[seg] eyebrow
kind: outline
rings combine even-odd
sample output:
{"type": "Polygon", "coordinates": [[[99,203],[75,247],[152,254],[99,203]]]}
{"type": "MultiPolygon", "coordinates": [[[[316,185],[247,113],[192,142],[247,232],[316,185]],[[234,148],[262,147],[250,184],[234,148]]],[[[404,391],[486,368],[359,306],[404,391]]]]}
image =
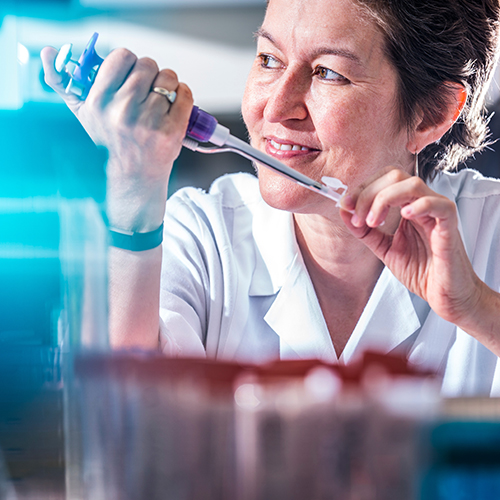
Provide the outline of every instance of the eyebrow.
{"type": "MultiPolygon", "coordinates": [[[[344,57],[358,64],[359,65],[364,66],[361,60],[357,55],[350,51],[344,49],[334,48],[324,46],[316,49],[314,53],[316,57],[322,55],[332,55],[337,56],[344,57]]],[[[259,38],[264,38],[270,41],[274,45],[280,49],[279,45],[274,37],[268,32],[262,28],[259,28],[254,34],[255,39],[259,38]]]]}

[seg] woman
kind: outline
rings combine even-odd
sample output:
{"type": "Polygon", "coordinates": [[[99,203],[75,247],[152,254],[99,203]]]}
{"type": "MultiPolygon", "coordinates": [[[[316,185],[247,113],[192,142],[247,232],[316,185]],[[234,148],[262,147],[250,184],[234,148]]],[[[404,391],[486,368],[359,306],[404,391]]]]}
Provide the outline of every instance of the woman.
{"type": "MultiPolygon", "coordinates": [[[[403,353],[412,362],[442,373],[444,394],[490,394],[500,390],[496,368],[500,345],[500,254],[500,184],[475,177],[474,172],[440,173],[479,148],[486,132],[480,116],[497,49],[499,2],[493,1],[412,2],[379,0],[270,0],[262,27],[257,33],[258,54],[249,76],[242,109],[253,145],[316,180],[325,175],[340,178],[349,188],[339,211],[332,202],[260,166],[257,181],[247,175],[228,176],[217,181],[209,194],[184,189],[168,201],[163,246],[140,252],[110,248],[110,326],[113,345],[157,347],[159,337],[162,350],[173,355],[193,355],[261,361],[276,357],[320,357],[330,361],[349,362],[367,348],[403,353]]],[[[61,95],[94,140],[108,148],[108,214],[111,226],[123,231],[152,232],[163,222],[170,167],[180,150],[193,100],[188,88],[169,70],[159,70],[153,60],[137,58],[126,50],[116,50],[107,57],[85,102],[64,94],[62,78],[53,70],[54,49],[42,52],[47,82],[61,95]],[[155,87],[178,91],[174,104],[151,90],[155,87]]]]}

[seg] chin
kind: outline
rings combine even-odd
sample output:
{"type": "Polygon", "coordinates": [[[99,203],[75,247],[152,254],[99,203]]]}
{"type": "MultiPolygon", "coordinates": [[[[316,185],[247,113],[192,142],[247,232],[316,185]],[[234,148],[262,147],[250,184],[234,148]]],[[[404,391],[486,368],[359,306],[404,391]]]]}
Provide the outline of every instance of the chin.
{"type": "Polygon", "coordinates": [[[315,212],[314,207],[318,205],[322,200],[322,196],[315,193],[276,173],[259,170],[259,185],[261,194],[265,202],[272,207],[281,210],[297,213],[310,213],[315,212]]]}

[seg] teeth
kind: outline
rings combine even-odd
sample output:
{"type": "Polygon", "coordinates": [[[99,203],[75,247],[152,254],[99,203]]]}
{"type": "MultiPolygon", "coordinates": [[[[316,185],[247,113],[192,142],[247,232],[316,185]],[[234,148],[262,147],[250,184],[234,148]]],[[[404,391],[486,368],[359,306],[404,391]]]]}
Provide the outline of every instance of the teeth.
{"type": "Polygon", "coordinates": [[[309,148],[298,145],[286,144],[282,144],[277,142],[273,140],[270,140],[271,145],[276,149],[284,151],[305,151],[309,150],[309,148]]]}

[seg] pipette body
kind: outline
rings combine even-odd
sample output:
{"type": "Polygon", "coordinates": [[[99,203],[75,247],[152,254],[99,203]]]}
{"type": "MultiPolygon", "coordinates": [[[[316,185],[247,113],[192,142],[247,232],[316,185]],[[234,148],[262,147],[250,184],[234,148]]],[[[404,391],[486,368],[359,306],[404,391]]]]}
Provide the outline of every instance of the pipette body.
{"type": "Polygon", "coordinates": [[[348,187],[335,178],[322,178],[323,183],[316,181],[284,164],[271,156],[256,149],[230,133],[229,129],[219,124],[215,118],[206,112],[194,105],[190,118],[185,139],[182,144],[190,150],[209,154],[225,152],[234,152],[252,161],[256,161],[309,189],[329,198],[338,203],[348,187]],[[209,142],[218,147],[208,147],[200,146],[200,142],[205,143],[209,142]],[[339,190],[344,191],[339,194],[339,190]]]}

